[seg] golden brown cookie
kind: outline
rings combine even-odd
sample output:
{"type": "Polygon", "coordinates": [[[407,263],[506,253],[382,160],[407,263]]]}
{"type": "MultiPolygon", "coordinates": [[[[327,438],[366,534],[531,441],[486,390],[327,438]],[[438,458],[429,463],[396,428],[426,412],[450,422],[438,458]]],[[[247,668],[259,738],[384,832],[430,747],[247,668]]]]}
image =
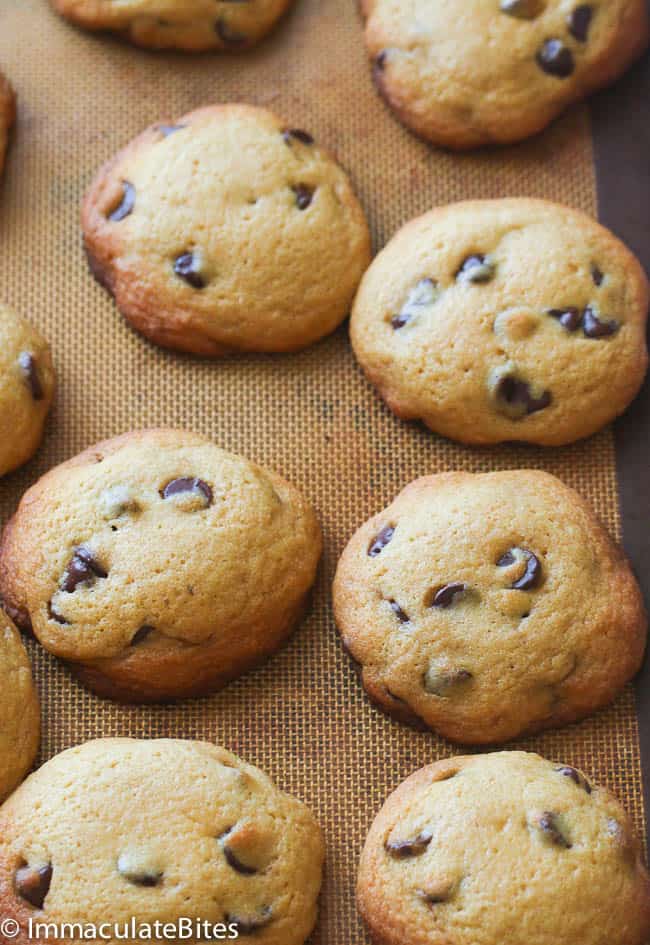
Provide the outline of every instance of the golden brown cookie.
{"type": "Polygon", "coordinates": [[[99,928],[109,922],[105,942],[129,945],[145,940],[163,941],[163,934],[144,936],[145,927],[174,922],[180,930],[207,929],[207,934],[165,935],[166,940],[194,945],[208,941],[249,941],[265,945],[302,945],[314,926],[323,864],[323,842],[316,820],[307,806],[279,790],[263,772],[211,743],[165,739],[146,741],[108,738],[86,743],[59,754],[34,773],[0,810],[0,915],[19,924],[20,933],[11,940],[18,945],[45,945],[47,935],[29,938],[29,923],[78,923],[99,928]],[[112,928],[127,929],[133,916],[139,934],[111,933],[112,928]]]}
{"type": "Polygon", "coordinates": [[[650,935],[650,882],[632,822],[616,799],[573,767],[548,761],[532,753],[507,752],[454,758],[438,762],[413,773],[389,796],[370,829],[361,858],[358,880],[358,903],[376,945],[556,945],[573,942],[583,945],[644,945],[650,935]]]}
{"type": "Polygon", "coordinates": [[[579,719],[611,701],[641,665],[648,626],[641,593],[627,561],[581,497],[549,473],[526,469],[480,474],[457,472],[424,477],[409,484],[388,507],[363,525],[350,540],[339,561],[333,590],[335,615],[345,646],[361,666],[364,687],[375,702],[399,719],[426,725],[461,743],[492,743],[579,719]]]}
{"type": "Polygon", "coordinates": [[[316,516],[304,496],[279,476],[221,449],[199,434],[170,430],[132,432],[99,444],[48,472],[26,493],[3,534],[0,549],[0,593],[7,609],[22,629],[30,627],[47,650],[70,663],[83,682],[100,694],[120,700],[138,702],[157,701],[211,692],[270,656],[285,641],[303,615],[321,551],[321,532],[316,516]]]}
{"type": "Polygon", "coordinates": [[[491,143],[508,144],[539,132],[568,106],[616,80],[647,48],[649,32],[646,0],[595,0],[589,4],[570,0],[461,0],[390,0],[363,0],[362,5],[367,15],[366,43],[373,65],[377,87],[403,123],[418,134],[442,146],[461,150],[491,143]]]}
{"type": "Polygon", "coordinates": [[[39,705],[27,653],[13,624],[2,610],[0,610],[0,802],[12,791],[31,767],[38,749],[40,728],[39,705]]]}
{"type": "Polygon", "coordinates": [[[351,314],[351,339],[358,361],[393,411],[402,419],[419,419],[436,432],[472,445],[522,440],[543,445],[561,445],[592,434],[623,412],[640,389],[647,367],[646,328],[649,282],[639,261],[614,235],[581,212],[543,200],[515,198],[464,202],[438,208],[404,225],[376,258],[362,280],[351,314]]]}
{"type": "Polygon", "coordinates": [[[305,132],[291,127],[266,110],[245,105],[221,105],[199,109],[168,124],[151,126],[99,172],[86,197],[81,214],[85,243],[93,273],[114,295],[118,308],[136,329],[160,345],[215,357],[234,351],[291,351],[301,349],[332,332],[348,314],[354,293],[370,258],[370,237],[364,214],[341,167],[305,132]]]}
{"type": "Polygon", "coordinates": [[[0,175],[4,166],[5,156],[8,143],[10,130],[15,120],[16,111],[15,94],[10,84],[0,71],[0,175]]]}

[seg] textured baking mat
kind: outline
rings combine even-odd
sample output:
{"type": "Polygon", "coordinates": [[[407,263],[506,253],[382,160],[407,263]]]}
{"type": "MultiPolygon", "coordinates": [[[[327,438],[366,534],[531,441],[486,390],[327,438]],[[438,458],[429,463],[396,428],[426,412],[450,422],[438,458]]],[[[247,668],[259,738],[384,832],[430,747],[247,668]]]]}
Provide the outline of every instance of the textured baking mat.
{"type": "MultiPolygon", "coordinates": [[[[208,363],[156,350],[129,330],[86,270],[78,227],[79,200],[96,167],[150,122],[179,115],[201,104],[238,99],[268,106],[334,150],[350,173],[370,219],[376,247],[381,246],[402,222],[434,205],[463,198],[527,195],[556,199],[595,215],[597,196],[589,115],[585,108],[575,109],[536,140],[508,150],[453,157],[416,141],[393,120],[373,91],[363,49],[361,24],[352,0],[300,0],[269,41],[251,55],[188,57],[147,53],[108,38],[83,34],[59,21],[44,0],[0,0],[0,64],[16,85],[20,117],[0,194],[0,296],[35,321],[51,339],[59,374],[59,394],[44,446],[26,469],[0,481],[0,516],[4,522],[26,487],[51,466],[98,440],[138,426],[175,425],[201,431],[222,445],[278,470],[312,497],[325,527],[326,549],[313,610],[288,647],[266,665],[212,698],[159,708],[122,708],[91,696],[37,646],[30,645],[43,707],[44,728],[41,759],[91,737],[117,735],[204,738],[220,742],[268,771],[282,787],[307,801],[316,810],[328,840],[327,874],[314,945],[361,945],[368,940],[356,916],[353,896],[356,861],[369,822],[389,791],[418,766],[455,752],[451,745],[388,720],[368,705],[336,635],[328,596],[336,558],[353,529],[417,475],[458,468],[479,470],[531,465],[551,471],[585,494],[613,534],[620,535],[615,445],[611,430],[563,450],[463,448],[393,419],[364,380],[352,357],[345,328],[303,354],[208,363]]],[[[614,705],[582,724],[521,742],[521,746],[579,766],[619,794],[641,831],[644,825],[639,738],[634,691],[630,686],[614,705]]]]}

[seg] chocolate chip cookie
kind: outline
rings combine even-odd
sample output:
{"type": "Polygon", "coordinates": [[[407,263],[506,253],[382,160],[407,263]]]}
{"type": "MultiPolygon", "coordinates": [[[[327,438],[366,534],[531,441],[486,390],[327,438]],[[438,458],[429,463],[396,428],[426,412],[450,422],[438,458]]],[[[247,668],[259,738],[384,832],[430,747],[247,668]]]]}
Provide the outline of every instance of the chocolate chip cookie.
{"type": "Polygon", "coordinates": [[[15,96],[12,87],[0,71],[0,175],[3,169],[10,131],[15,119],[15,96]]]}
{"type": "Polygon", "coordinates": [[[0,476],[5,474],[26,462],[35,452],[41,441],[46,418],[54,397],[55,375],[49,346],[38,330],[8,307],[0,303],[0,476]]]}
{"type": "Polygon", "coordinates": [[[610,702],[638,669],[643,656],[647,624],[641,593],[624,555],[611,540],[583,499],[552,475],[533,469],[477,474],[454,472],[420,478],[407,486],[388,507],[363,525],[350,540],[340,559],[334,583],[334,613],[346,648],[361,666],[364,689],[379,706],[403,721],[429,726],[450,739],[464,743],[491,743],[579,719],[610,702]]]}
{"type": "Polygon", "coordinates": [[[377,87],[400,119],[409,129],[441,146],[462,150],[492,143],[505,144],[538,133],[570,104],[615,81],[646,49],[649,35],[646,0],[597,0],[586,4],[571,0],[463,0],[461,8],[455,0],[411,0],[397,4],[390,0],[361,0],[367,17],[365,37],[377,87]]]}
{"type": "Polygon", "coordinates": [[[646,327],[649,294],[647,276],[634,256],[614,235],[580,212],[546,201],[523,198],[466,202],[438,208],[406,224],[375,259],[363,279],[353,307],[350,335],[358,361],[393,411],[402,419],[420,419],[435,432],[471,444],[523,441],[544,445],[561,445],[592,434],[623,412],[640,388],[647,368],[646,327]]]}
{"type": "Polygon", "coordinates": [[[451,758],[422,768],[404,781],[388,798],[371,827],[359,864],[358,904],[377,945],[555,945],[564,941],[586,945],[645,945],[650,932],[650,882],[633,825],[618,801],[577,769],[524,751],[451,758]]]}
{"type": "Polygon", "coordinates": [[[29,660],[27,654],[14,625],[0,609],[0,801],[4,799],[16,786],[32,765],[38,749],[40,725],[38,700],[33,682],[29,660]]]}
{"type": "MultiPolygon", "coordinates": [[[[314,816],[304,804],[279,790],[262,771],[210,743],[165,739],[146,741],[110,738],[89,742],[59,754],[32,775],[0,809],[0,914],[17,922],[22,930],[12,941],[19,945],[42,945],[45,939],[28,938],[29,922],[101,924],[107,922],[123,928],[133,916],[139,926],[201,920],[217,933],[180,938],[191,942],[239,940],[267,945],[302,945],[314,926],[323,864],[323,841],[314,816]]],[[[119,940],[131,945],[143,938],[120,935],[119,940]]]]}
{"type": "Polygon", "coordinates": [[[7,610],[21,628],[31,628],[45,649],[70,663],[82,681],[103,696],[131,702],[158,701],[213,691],[269,656],[284,642],[304,613],[321,550],[321,530],[312,508],[298,491],[279,476],[220,449],[200,435],[171,429],[132,432],[95,446],[50,471],[28,490],[3,534],[0,549],[0,592],[7,610]]]}
{"type": "Polygon", "coordinates": [[[289,351],[301,349],[333,331],[346,316],[362,274],[370,260],[370,237],[365,217],[344,172],[307,132],[290,127],[266,110],[244,105],[223,105],[205,108],[148,129],[99,172],[84,201],[82,220],[86,248],[94,275],[113,293],[119,309],[136,329],[160,345],[214,357],[236,351],[289,351]]]}
{"type": "Polygon", "coordinates": [[[117,3],[112,0],[51,0],[53,7],[68,20],[85,29],[96,31],[111,31],[139,46],[160,49],[175,49],[187,52],[218,50],[237,52],[250,47],[266,36],[289,7],[291,0],[131,0],[127,3],[117,3]]]}

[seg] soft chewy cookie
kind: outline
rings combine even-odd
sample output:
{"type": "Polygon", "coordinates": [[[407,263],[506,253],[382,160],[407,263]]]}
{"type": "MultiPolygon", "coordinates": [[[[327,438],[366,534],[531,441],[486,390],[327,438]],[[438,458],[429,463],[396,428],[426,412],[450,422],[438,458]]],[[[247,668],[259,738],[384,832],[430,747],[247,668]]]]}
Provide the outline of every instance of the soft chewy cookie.
{"type": "Polygon", "coordinates": [[[436,432],[467,443],[488,444],[514,440],[557,446],[590,435],[624,411],[641,386],[647,366],[646,329],[649,284],[640,263],[618,239],[583,213],[545,201],[524,198],[460,203],[438,208],[406,224],[375,259],[362,281],[352,312],[351,337],[357,358],[392,410],[402,419],[419,419],[436,432]]]}
{"type": "Polygon", "coordinates": [[[288,126],[266,110],[244,105],[205,107],[168,124],[151,126],[99,172],[84,202],[82,220],[86,248],[94,274],[114,294],[118,307],[135,328],[159,344],[212,357],[235,351],[288,351],[300,349],[333,331],[348,313],[355,290],[370,259],[370,239],[365,217],[344,172],[308,133],[288,126]]]}
{"type": "Polygon", "coordinates": [[[53,400],[55,385],[55,374],[48,344],[37,329],[0,302],[0,476],[18,467],[31,457],[41,442],[45,420],[53,400]]]}
{"type": "Polygon", "coordinates": [[[281,645],[303,615],[321,551],[321,533],[315,514],[301,494],[277,475],[220,449],[202,436],[181,431],[155,430],[131,433],[99,444],[47,473],[24,496],[15,515],[5,529],[0,548],[0,591],[7,609],[21,628],[31,628],[45,649],[72,663],[81,680],[101,694],[128,701],[153,701],[212,691],[267,657],[281,645]]]}
{"type": "Polygon", "coordinates": [[[402,122],[415,132],[439,145],[459,149],[517,141],[540,131],[567,106],[617,79],[646,48],[649,34],[646,0],[596,0],[587,4],[572,0],[462,0],[370,0],[361,0],[367,16],[366,44],[374,66],[375,83],[402,122]]]}
{"type": "Polygon", "coordinates": [[[176,49],[188,52],[215,50],[239,51],[255,44],[267,34],[290,5],[291,0],[128,0],[120,2],[113,0],[51,0],[53,7],[66,18],[81,27],[91,30],[112,31],[140,46],[162,49],[176,49]]]}
{"type": "Polygon", "coordinates": [[[29,660],[27,654],[14,625],[0,609],[0,801],[6,797],[22,778],[32,765],[38,748],[40,725],[38,700],[33,682],[29,660]]]}
{"type": "MultiPolygon", "coordinates": [[[[323,864],[323,846],[320,830],[308,807],[278,789],[263,772],[210,743],[175,740],[102,739],[62,752],[33,774],[0,810],[0,913],[20,924],[21,932],[11,940],[19,945],[41,945],[46,939],[27,937],[29,923],[111,923],[123,929],[133,916],[138,926],[201,920],[213,934],[178,937],[192,945],[206,941],[239,940],[267,945],[302,945],[314,926],[323,864]]],[[[119,940],[131,945],[143,939],[121,935],[103,939],[113,945],[119,940]]]]}
{"type": "Polygon", "coordinates": [[[13,90],[9,83],[0,71],[0,173],[3,171],[5,156],[9,137],[9,133],[15,119],[15,98],[13,90]]]}
{"type": "Polygon", "coordinates": [[[463,743],[490,743],[575,720],[610,702],[640,666],[645,645],[646,619],[640,591],[623,553],[614,545],[582,498],[553,476],[533,469],[482,474],[447,473],[421,478],[408,485],[389,506],[358,529],[341,556],[334,584],[335,617],[346,647],[360,665],[366,691],[381,707],[404,721],[424,723],[449,738],[463,743]]]}
{"type": "Polygon", "coordinates": [[[631,821],[616,799],[574,768],[521,751],[453,758],[427,766],[407,778],[387,800],[372,825],[361,858],[358,881],[358,903],[377,945],[552,945],[568,941],[586,945],[645,945],[650,932],[650,883],[631,821]]]}

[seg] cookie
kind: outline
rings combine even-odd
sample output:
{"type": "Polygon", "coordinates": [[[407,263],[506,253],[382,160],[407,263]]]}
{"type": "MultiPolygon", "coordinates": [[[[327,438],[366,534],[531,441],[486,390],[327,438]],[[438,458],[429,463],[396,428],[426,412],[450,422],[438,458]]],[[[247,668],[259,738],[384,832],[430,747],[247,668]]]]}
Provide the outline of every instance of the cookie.
{"type": "Polygon", "coordinates": [[[149,128],[100,171],[84,200],[82,222],[86,249],[94,275],[113,293],[119,309],[136,329],[160,345],[210,357],[237,351],[281,352],[301,349],[332,332],[348,313],[356,288],[370,260],[370,237],[365,217],[344,172],[307,132],[291,128],[264,109],[243,105],[221,105],[199,109],[170,123],[149,128]]]}
{"type": "Polygon", "coordinates": [[[522,198],[466,202],[438,208],[406,224],[377,256],[364,277],[353,306],[350,337],[359,363],[390,407],[401,419],[419,419],[436,432],[471,445],[523,441],[544,445],[563,445],[592,434],[623,412],[640,389],[647,367],[646,328],[649,283],[639,262],[615,236],[581,212],[541,200],[522,198]]]}
{"type": "Polygon", "coordinates": [[[12,87],[0,71],[0,175],[2,172],[11,128],[15,120],[16,109],[15,108],[15,96],[12,87]]]}
{"type": "Polygon", "coordinates": [[[641,593],[624,555],[603,530],[585,500],[550,474],[527,469],[479,474],[456,472],[424,477],[409,484],[388,507],[363,525],[350,540],[339,561],[333,589],[335,617],[346,647],[361,667],[364,688],[375,702],[401,720],[427,725],[450,739],[464,743],[492,743],[579,719],[610,702],[638,669],[643,657],[647,624],[641,593]]]}
{"type": "Polygon", "coordinates": [[[279,790],[263,772],[225,750],[208,743],[166,739],[145,741],[109,738],[89,742],[59,754],[34,773],[0,809],[0,913],[18,923],[21,930],[12,941],[19,945],[43,945],[45,938],[28,938],[29,923],[81,923],[98,927],[106,922],[120,929],[128,928],[132,916],[143,935],[121,934],[105,939],[111,943],[143,941],[146,925],[188,922],[190,931],[200,923],[213,934],[178,936],[192,945],[203,941],[248,940],[264,945],[302,945],[315,924],[323,861],[323,841],[314,816],[304,804],[279,790]]]}
{"type": "Polygon", "coordinates": [[[650,932],[650,882],[632,823],[618,801],[577,769],[524,752],[505,752],[452,758],[424,767],[405,780],[389,797],[371,826],[361,858],[357,887],[359,907],[377,945],[558,945],[561,941],[589,945],[645,945],[650,932]]]}
{"type": "Polygon", "coordinates": [[[517,141],[539,132],[570,105],[585,98],[590,93],[615,81],[647,48],[649,35],[646,0],[601,0],[587,4],[563,0],[463,0],[461,12],[455,0],[409,0],[398,4],[390,0],[361,0],[367,16],[365,38],[376,85],[399,119],[417,134],[443,147],[462,149],[517,141]]]}
{"type": "Polygon", "coordinates": [[[151,430],[130,433],[98,444],[50,471],[28,490],[4,532],[0,548],[0,592],[8,612],[22,629],[31,628],[45,649],[70,663],[82,682],[103,696],[131,702],[157,701],[211,692],[270,656],[284,642],[303,615],[321,551],[321,532],[316,516],[302,494],[277,475],[221,449],[199,434],[170,430],[151,430]]]}
{"type": "Polygon", "coordinates": [[[22,465],[34,454],[42,439],[45,421],[53,400],[55,387],[55,373],[48,344],[36,328],[0,302],[0,476],[22,465]]]}
{"type": "Polygon", "coordinates": [[[40,729],[39,704],[32,677],[29,659],[14,625],[0,609],[0,802],[12,791],[31,767],[38,749],[40,729]]]}
{"type": "Polygon", "coordinates": [[[94,31],[110,31],[139,46],[157,49],[173,49],[189,52],[220,50],[235,52],[250,48],[268,34],[290,5],[291,0],[198,0],[131,0],[127,3],[117,3],[112,0],[50,0],[54,9],[77,26],[94,31]]]}

